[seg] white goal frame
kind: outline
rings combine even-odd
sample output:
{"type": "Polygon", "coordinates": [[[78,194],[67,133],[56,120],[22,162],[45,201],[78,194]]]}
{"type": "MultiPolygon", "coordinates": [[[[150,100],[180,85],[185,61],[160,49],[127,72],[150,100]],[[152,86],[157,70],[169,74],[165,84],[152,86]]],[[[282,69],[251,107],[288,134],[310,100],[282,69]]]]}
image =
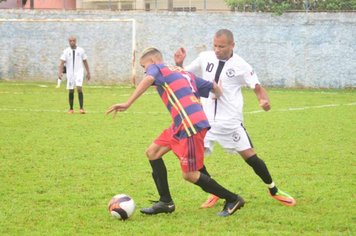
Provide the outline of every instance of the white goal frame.
{"type": "Polygon", "coordinates": [[[132,35],[131,56],[131,77],[130,81],[135,87],[136,83],[136,71],[135,67],[136,67],[135,63],[136,59],[136,20],[132,18],[126,19],[86,19],[82,18],[66,19],[45,19],[24,18],[20,19],[0,19],[0,23],[5,22],[44,22],[42,23],[51,22],[80,22],[84,23],[97,22],[131,22],[132,30],[132,35]]]}

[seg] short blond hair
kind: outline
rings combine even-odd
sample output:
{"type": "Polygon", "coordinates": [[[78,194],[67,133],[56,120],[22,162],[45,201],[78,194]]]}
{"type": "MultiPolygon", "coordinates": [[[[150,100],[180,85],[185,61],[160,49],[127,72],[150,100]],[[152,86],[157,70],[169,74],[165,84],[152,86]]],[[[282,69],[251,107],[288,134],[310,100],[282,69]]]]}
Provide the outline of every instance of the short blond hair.
{"type": "Polygon", "coordinates": [[[142,53],[140,58],[141,60],[148,57],[157,57],[161,59],[162,59],[162,55],[160,51],[156,48],[152,47],[147,47],[149,48],[144,49],[142,53]]]}

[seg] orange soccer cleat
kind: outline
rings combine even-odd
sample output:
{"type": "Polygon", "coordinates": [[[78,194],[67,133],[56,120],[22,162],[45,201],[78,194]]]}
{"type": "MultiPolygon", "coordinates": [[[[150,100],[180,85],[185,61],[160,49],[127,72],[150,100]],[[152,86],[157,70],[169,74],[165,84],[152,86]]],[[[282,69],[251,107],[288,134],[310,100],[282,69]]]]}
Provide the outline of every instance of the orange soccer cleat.
{"type": "Polygon", "coordinates": [[[275,195],[271,195],[271,197],[275,199],[281,203],[282,204],[286,206],[295,206],[296,204],[296,200],[291,196],[288,193],[281,191],[279,188],[277,192],[275,195]]]}
{"type": "Polygon", "coordinates": [[[219,197],[212,194],[210,195],[209,195],[208,199],[199,207],[201,208],[210,208],[214,206],[220,198],[219,197]]]}

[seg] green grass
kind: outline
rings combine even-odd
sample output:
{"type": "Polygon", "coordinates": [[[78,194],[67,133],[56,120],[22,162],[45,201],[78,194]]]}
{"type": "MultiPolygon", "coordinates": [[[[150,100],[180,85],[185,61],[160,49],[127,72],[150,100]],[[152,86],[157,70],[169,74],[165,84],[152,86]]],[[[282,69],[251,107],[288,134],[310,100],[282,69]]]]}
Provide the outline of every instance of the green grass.
{"type": "MultiPolygon", "coordinates": [[[[54,89],[55,84],[41,83],[9,82],[0,81],[0,235],[351,235],[355,233],[356,214],[355,205],[356,94],[354,90],[310,90],[268,89],[272,104],[271,112],[254,112],[260,110],[253,92],[245,89],[245,124],[259,155],[266,163],[277,185],[297,199],[297,207],[284,207],[268,196],[266,187],[241,158],[226,154],[217,145],[214,154],[206,159],[206,166],[216,180],[230,189],[241,194],[246,200],[245,208],[230,217],[222,218],[215,215],[223,206],[222,201],[213,209],[197,209],[207,196],[200,188],[186,182],[182,179],[178,160],[171,154],[165,157],[171,190],[176,206],[176,211],[169,215],[144,216],[137,210],[150,205],[149,200],[158,199],[151,175],[151,168],[144,154],[145,149],[160,132],[170,124],[169,114],[152,88],[126,112],[117,115],[116,119],[104,115],[105,110],[114,103],[124,101],[134,88],[114,86],[110,87],[88,86],[84,88],[86,115],[67,115],[67,93],[64,88],[54,89]],[[132,196],[138,208],[133,217],[124,222],[113,219],[107,211],[107,204],[111,197],[119,193],[125,193],[132,196]]],[[[77,96],[74,103],[77,109],[77,96]]]]}

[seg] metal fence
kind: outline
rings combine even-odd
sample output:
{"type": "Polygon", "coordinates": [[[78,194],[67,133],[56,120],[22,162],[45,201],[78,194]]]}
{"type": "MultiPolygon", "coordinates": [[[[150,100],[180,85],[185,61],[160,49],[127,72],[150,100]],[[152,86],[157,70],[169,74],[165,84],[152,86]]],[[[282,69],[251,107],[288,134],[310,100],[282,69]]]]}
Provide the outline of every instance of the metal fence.
{"type": "Polygon", "coordinates": [[[137,1],[110,0],[99,2],[95,1],[90,1],[86,0],[88,1],[83,1],[81,7],[85,9],[97,8],[115,10],[133,10],[156,11],[183,11],[187,12],[204,11],[210,10],[217,11],[229,11],[230,9],[226,3],[222,0],[159,0],[135,0],[137,1]]]}
{"type": "Polygon", "coordinates": [[[227,11],[231,8],[226,4],[224,0],[45,0],[47,1],[39,0],[0,0],[0,8],[9,8],[13,9],[17,8],[34,9],[61,9],[72,10],[77,9],[96,10],[100,9],[105,10],[109,10],[128,11],[132,10],[151,11],[204,11],[208,10],[223,11],[227,11]]]}
{"type": "Polygon", "coordinates": [[[138,10],[141,11],[182,11],[186,12],[207,11],[226,11],[249,12],[275,12],[298,11],[356,11],[356,0],[238,0],[234,1],[222,0],[45,0],[0,0],[0,9],[44,9],[79,10],[99,10],[126,11],[138,10]],[[234,4],[227,5],[227,2],[234,2],[234,4]]]}

